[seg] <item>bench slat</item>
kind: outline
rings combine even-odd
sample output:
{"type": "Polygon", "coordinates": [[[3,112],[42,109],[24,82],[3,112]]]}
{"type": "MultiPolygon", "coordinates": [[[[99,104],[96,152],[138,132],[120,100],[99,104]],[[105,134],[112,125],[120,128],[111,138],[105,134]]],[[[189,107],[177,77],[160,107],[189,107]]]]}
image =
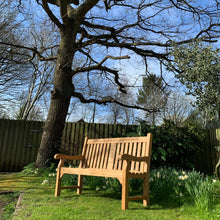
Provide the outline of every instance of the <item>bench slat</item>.
{"type": "Polygon", "coordinates": [[[146,142],[147,137],[127,137],[123,138],[124,137],[120,138],[106,138],[92,139],[88,139],[88,144],[95,143],[124,143],[129,142],[127,143],[142,142],[146,142]]]}
{"type": "Polygon", "coordinates": [[[107,165],[107,169],[114,169],[113,165],[114,167],[114,160],[116,148],[116,143],[112,143],[114,144],[111,144],[109,152],[108,160],[107,165]]]}
{"type": "Polygon", "coordinates": [[[117,145],[117,149],[115,157],[114,168],[114,170],[122,170],[120,169],[121,161],[118,160],[117,155],[120,155],[121,153],[122,148],[121,143],[118,143],[117,145]]]}
{"type": "Polygon", "coordinates": [[[97,149],[95,158],[93,167],[95,168],[99,168],[98,163],[99,160],[100,162],[100,150],[101,144],[100,143],[96,145],[96,147],[97,149]]]}
{"type": "MultiPolygon", "coordinates": [[[[142,144],[143,143],[139,142],[138,143],[137,155],[135,156],[140,157],[141,156],[141,152],[142,144]]],[[[140,171],[140,164],[142,163],[138,162],[135,162],[135,171],[140,171]]]]}
{"type": "Polygon", "coordinates": [[[103,177],[107,177],[118,178],[120,180],[122,177],[122,171],[116,170],[111,170],[113,169],[107,170],[109,169],[104,169],[86,168],[76,168],[62,167],[62,174],[70,174],[83,175],[96,176],[103,177]]]}
{"type": "Polygon", "coordinates": [[[110,155],[110,148],[111,144],[109,143],[105,143],[105,150],[103,156],[102,154],[103,158],[103,166],[100,168],[105,169],[107,168],[109,153],[110,155]]]}
{"type": "MultiPolygon", "coordinates": [[[[145,147],[146,149],[146,145],[144,142],[142,145],[142,151],[141,156],[147,156],[145,152],[146,152],[145,147]]],[[[142,162],[140,165],[140,171],[142,171],[143,172],[145,167],[145,163],[142,162]]]]}
{"type": "MultiPolygon", "coordinates": [[[[129,143],[127,142],[122,144],[124,145],[124,151],[123,152],[124,154],[128,154],[129,148],[129,143]]],[[[126,162],[124,161],[120,162],[123,163],[121,165],[121,169],[123,169],[123,165],[124,167],[126,162]]]]}
{"type": "MultiPolygon", "coordinates": [[[[133,146],[132,153],[131,154],[132,156],[136,156],[137,148],[137,142],[135,142],[133,146]]],[[[135,163],[133,160],[131,163],[131,171],[135,170],[135,163]]]]}
{"type": "Polygon", "coordinates": [[[97,156],[96,153],[97,155],[96,151],[97,153],[97,144],[93,144],[93,149],[90,160],[90,166],[88,167],[93,168],[94,167],[94,163],[97,156]]]}

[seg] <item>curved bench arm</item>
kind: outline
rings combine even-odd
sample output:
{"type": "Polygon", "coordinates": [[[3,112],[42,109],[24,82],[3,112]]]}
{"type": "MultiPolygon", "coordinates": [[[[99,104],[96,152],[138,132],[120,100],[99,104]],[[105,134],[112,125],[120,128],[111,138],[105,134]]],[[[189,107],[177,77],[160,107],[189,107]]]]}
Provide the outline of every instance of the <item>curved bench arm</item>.
{"type": "Polygon", "coordinates": [[[60,159],[73,160],[84,160],[84,156],[80,155],[74,156],[61,154],[57,154],[53,157],[56,159],[60,159]]]}
{"type": "Polygon", "coordinates": [[[118,156],[118,159],[121,160],[133,161],[142,162],[148,162],[149,157],[146,156],[142,157],[133,156],[128,154],[122,154],[118,156]]]}

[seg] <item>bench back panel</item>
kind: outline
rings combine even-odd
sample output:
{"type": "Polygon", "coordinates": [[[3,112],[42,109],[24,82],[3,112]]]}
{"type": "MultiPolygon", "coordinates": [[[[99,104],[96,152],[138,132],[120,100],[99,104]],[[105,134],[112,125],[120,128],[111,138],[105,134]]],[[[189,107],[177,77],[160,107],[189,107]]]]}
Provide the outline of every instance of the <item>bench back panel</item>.
{"type": "Polygon", "coordinates": [[[127,154],[135,156],[148,156],[149,158],[148,164],[141,162],[131,162],[131,171],[146,172],[147,168],[150,164],[150,159],[152,140],[151,134],[147,134],[149,135],[145,137],[139,137],[117,138],[93,139],[85,139],[85,141],[82,154],[85,156],[85,161],[81,165],[82,167],[87,168],[106,169],[119,170],[123,170],[123,161],[118,160],[118,155],[123,154],[127,154]]]}

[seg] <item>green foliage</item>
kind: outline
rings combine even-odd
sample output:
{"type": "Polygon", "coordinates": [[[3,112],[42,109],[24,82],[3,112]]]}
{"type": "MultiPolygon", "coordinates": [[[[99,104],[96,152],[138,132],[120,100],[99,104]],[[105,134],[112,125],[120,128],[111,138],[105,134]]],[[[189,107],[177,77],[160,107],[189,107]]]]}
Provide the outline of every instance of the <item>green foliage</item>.
{"type": "Polygon", "coordinates": [[[187,94],[190,94],[196,97],[196,103],[201,110],[206,109],[209,114],[211,119],[216,116],[216,112],[218,112],[220,108],[220,80],[219,76],[220,68],[220,53],[219,49],[214,49],[210,46],[206,46],[200,42],[196,42],[186,45],[182,45],[174,47],[172,51],[174,58],[174,63],[170,69],[174,68],[179,70],[176,75],[176,76],[184,86],[185,85],[188,90],[187,94]]]}
{"type": "Polygon", "coordinates": [[[185,184],[186,189],[192,199],[194,200],[196,207],[202,210],[208,211],[212,206],[214,201],[214,185],[208,178],[204,178],[200,173],[194,171],[187,174],[189,175],[185,184]]]}
{"type": "Polygon", "coordinates": [[[62,178],[62,185],[65,186],[72,186],[77,185],[78,176],[77,175],[65,174],[64,174],[62,178]]]}
{"type": "Polygon", "coordinates": [[[38,174],[38,170],[36,169],[35,168],[35,163],[30,163],[29,165],[25,166],[21,172],[17,174],[20,176],[35,176],[38,174]]]}
{"type": "Polygon", "coordinates": [[[138,130],[130,130],[125,136],[143,136],[150,132],[153,134],[153,141],[151,161],[151,167],[154,168],[162,166],[169,167],[181,168],[186,169],[192,169],[193,167],[194,158],[193,155],[196,149],[198,149],[200,145],[206,136],[206,131],[200,128],[193,124],[187,124],[186,127],[176,127],[171,121],[165,120],[163,125],[159,127],[148,125],[144,121],[140,122],[140,126],[139,126],[138,130]]]}
{"type": "Polygon", "coordinates": [[[107,178],[106,181],[106,185],[107,189],[108,189],[116,193],[121,192],[122,188],[120,183],[117,179],[113,178],[107,178]]]}
{"type": "Polygon", "coordinates": [[[10,218],[10,216],[14,213],[16,204],[17,202],[17,200],[19,196],[19,192],[11,192],[13,193],[0,194],[0,198],[1,202],[3,202],[5,204],[4,207],[4,214],[1,216],[0,214],[0,219],[5,220],[11,219],[10,218]]]}
{"type": "Polygon", "coordinates": [[[48,177],[50,174],[55,172],[56,168],[56,167],[55,163],[51,163],[49,167],[41,168],[37,168],[35,167],[35,163],[30,163],[29,165],[25,166],[21,172],[17,174],[20,176],[43,176],[48,177]]]}
{"type": "Polygon", "coordinates": [[[142,192],[143,188],[143,179],[137,178],[133,178],[129,179],[129,188],[131,192],[135,192],[137,191],[142,192]]]}
{"type": "Polygon", "coordinates": [[[157,202],[162,201],[168,201],[173,199],[176,200],[178,199],[179,203],[181,204],[185,201],[192,203],[199,209],[202,211],[207,211],[212,208],[214,203],[215,185],[215,181],[206,177],[206,178],[200,173],[194,170],[189,172],[178,170],[171,168],[160,168],[158,169],[152,170],[150,177],[150,190],[152,195],[153,193],[154,198],[157,202]]]}
{"type": "Polygon", "coordinates": [[[168,201],[174,193],[175,192],[174,189],[178,182],[178,179],[176,175],[174,175],[175,170],[171,168],[163,169],[165,168],[159,168],[151,171],[150,178],[150,192],[153,194],[154,198],[157,202],[160,201],[168,201]]]}
{"type": "Polygon", "coordinates": [[[105,178],[104,177],[88,176],[84,176],[84,179],[83,180],[85,185],[89,187],[90,189],[95,190],[99,190],[103,189],[104,188],[102,187],[106,185],[105,180],[105,178]]]}

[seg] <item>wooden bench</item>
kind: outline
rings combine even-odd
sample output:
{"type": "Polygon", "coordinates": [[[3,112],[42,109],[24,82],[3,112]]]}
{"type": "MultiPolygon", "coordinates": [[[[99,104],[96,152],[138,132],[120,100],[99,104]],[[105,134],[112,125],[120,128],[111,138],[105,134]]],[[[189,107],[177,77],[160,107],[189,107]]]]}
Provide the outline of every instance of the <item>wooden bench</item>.
{"type": "Polygon", "coordinates": [[[57,170],[57,174],[55,196],[59,196],[61,189],[72,188],[77,188],[77,193],[82,194],[82,179],[83,175],[117,178],[122,185],[122,203],[121,207],[123,211],[128,208],[128,201],[135,200],[143,200],[143,205],[145,206],[149,205],[149,184],[150,164],[152,141],[152,134],[150,133],[145,137],[137,137],[115,138],[93,139],[88,139],[86,136],[83,147],[82,155],[78,156],[74,156],[59,154],[54,155],[55,159],[60,159],[57,170]],[[129,178],[143,178],[143,195],[137,196],[129,197],[129,178]],[[69,187],[61,187],[61,179],[64,174],[74,174],[78,175],[78,185],[69,187]],[[75,168],[64,167],[64,160],[80,160],[79,167],[75,168]]]}

